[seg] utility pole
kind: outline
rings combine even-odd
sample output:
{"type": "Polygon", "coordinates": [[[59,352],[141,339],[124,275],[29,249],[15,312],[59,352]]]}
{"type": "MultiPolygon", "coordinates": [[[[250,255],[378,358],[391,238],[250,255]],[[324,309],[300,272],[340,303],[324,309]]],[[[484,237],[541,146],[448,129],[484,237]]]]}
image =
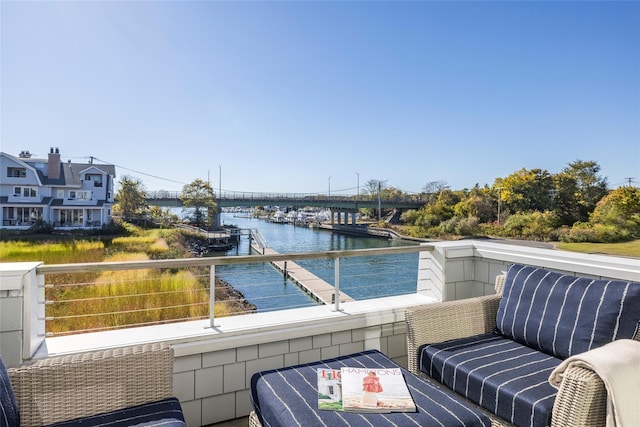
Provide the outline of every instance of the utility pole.
{"type": "Polygon", "coordinates": [[[378,179],[378,222],[382,221],[381,220],[381,183],[378,179]]]}
{"type": "Polygon", "coordinates": [[[501,194],[503,187],[498,187],[497,190],[499,191],[498,200],[498,213],[497,220],[498,226],[500,226],[500,222],[501,206],[501,194]]]}
{"type": "Polygon", "coordinates": [[[628,186],[631,187],[632,180],[634,180],[634,177],[625,177],[627,178],[623,178],[628,181],[628,186]]]}

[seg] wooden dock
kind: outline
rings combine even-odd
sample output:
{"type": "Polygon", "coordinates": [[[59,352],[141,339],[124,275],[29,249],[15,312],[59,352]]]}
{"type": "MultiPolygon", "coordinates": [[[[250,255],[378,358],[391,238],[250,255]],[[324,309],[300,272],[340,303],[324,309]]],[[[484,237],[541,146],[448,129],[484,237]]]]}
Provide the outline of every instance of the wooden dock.
{"type": "MultiPolygon", "coordinates": [[[[335,290],[334,286],[325,281],[302,267],[296,263],[291,261],[271,261],[273,265],[295,283],[304,291],[317,301],[327,305],[334,304],[334,300],[335,290]]],[[[280,254],[271,248],[261,248],[253,242],[251,246],[254,252],[264,255],[276,255],[280,254]]],[[[355,301],[351,297],[340,291],[340,302],[355,301]]]]}

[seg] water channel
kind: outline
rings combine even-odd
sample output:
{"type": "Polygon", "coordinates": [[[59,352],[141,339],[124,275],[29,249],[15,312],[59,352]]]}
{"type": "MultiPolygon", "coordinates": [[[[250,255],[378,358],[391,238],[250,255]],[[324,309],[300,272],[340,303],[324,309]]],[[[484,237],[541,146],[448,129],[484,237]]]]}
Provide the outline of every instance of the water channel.
{"type": "MultiPolygon", "coordinates": [[[[415,292],[417,277],[418,253],[408,254],[342,258],[340,262],[340,290],[357,300],[403,294],[415,292]]],[[[223,224],[247,228],[258,229],[265,239],[269,247],[281,253],[292,253],[374,248],[416,244],[406,241],[367,237],[357,237],[333,233],[329,231],[268,222],[260,219],[234,216],[230,213],[222,213],[223,224]]],[[[257,306],[258,311],[268,311],[299,307],[310,306],[317,304],[293,282],[284,279],[282,274],[268,263],[258,263],[216,267],[216,274],[244,294],[246,299],[257,306]]],[[[295,261],[327,282],[334,285],[334,261],[329,259],[295,261]]],[[[229,251],[228,256],[251,254],[248,237],[244,236],[241,240],[239,246],[229,251]]],[[[217,257],[221,254],[210,254],[217,257]]]]}

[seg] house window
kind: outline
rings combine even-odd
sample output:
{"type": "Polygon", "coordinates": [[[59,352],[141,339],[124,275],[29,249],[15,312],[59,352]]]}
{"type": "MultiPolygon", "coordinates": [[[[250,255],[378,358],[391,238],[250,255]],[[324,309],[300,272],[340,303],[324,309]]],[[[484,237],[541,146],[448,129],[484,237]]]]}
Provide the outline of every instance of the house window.
{"type": "Polygon", "coordinates": [[[60,211],[60,221],[63,226],[65,225],[69,226],[70,225],[83,225],[83,209],[65,209],[60,211]]]}
{"type": "Polygon", "coordinates": [[[57,198],[59,199],[63,199],[64,197],[64,190],[57,190],[57,198]]]}
{"type": "Polygon", "coordinates": [[[93,181],[94,188],[95,187],[102,187],[102,175],[98,174],[86,174],[85,177],[85,181],[93,181]]]}
{"type": "Polygon", "coordinates": [[[14,187],[14,189],[13,193],[14,197],[18,197],[33,198],[37,197],[37,189],[34,187],[14,187]]]}
{"type": "Polygon", "coordinates": [[[16,208],[16,214],[17,212],[16,218],[19,222],[25,224],[29,224],[41,219],[42,219],[42,208],[16,208]]]}
{"type": "Polygon", "coordinates": [[[82,191],[70,190],[69,193],[69,199],[76,200],[90,200],[91,198],[91,191],[82,191]]]}
{"type": "Polygon", "coordinates": [[[14,178],[26,178],[26,168],[16,167],[8,167],[7,170],[7,177],[14,178]]]}
{"type": "Polygon", "coordinates": [[[6,220],[10,220],[15,219],[15,208],[13,207],[3,207],[3,218],[6,220]]]}

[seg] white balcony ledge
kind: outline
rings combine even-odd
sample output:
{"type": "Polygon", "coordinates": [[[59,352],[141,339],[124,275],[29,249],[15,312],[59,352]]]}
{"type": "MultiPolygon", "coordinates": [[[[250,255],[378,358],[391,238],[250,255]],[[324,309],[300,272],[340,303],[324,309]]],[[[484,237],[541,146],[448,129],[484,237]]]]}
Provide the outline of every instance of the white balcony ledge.
{"type": "Polygon", "coordinates": [[[404,308],[437,301],[433,298],[417,294],[396,296],[342,303],[339,311],[335,311],[332,306],[318,306],[226,317],[216,318],[212,329],[209,320],[193,321],[81,334],[47,338],[44,345],[35,353],[35,358],[105,349],[154,342],[165,341],[173,344],[176,356],[182,356],[266,343],[283,339],[284,333],[287,339],[299,338],[404,321],[404,308]]]}

